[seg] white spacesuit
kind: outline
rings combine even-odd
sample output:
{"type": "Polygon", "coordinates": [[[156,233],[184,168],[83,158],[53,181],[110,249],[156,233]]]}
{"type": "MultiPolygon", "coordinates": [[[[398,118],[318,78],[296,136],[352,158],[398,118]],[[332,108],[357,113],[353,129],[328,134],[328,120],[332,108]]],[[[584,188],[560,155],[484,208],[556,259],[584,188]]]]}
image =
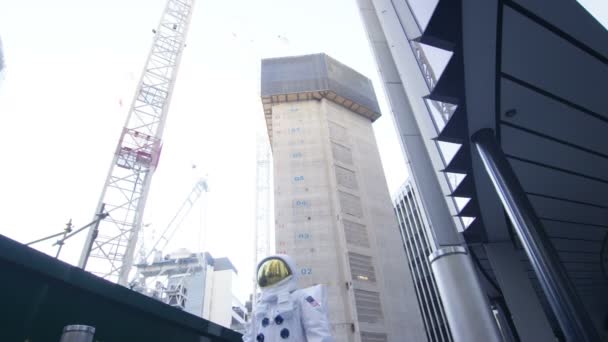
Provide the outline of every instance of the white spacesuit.
{"type": "Polygon", "coordinates": [[[308,289],[297,290],[296,265],[289,256],[280,254],[263,259],[259,264],[257,270],[257,279],[261,294],[254,308],[254,315],[246,333],[243,337],[243,342],[270,342],[285,341],[308,342],[334,342],[330,332],[330,326],[322,298],[315,298],[308,289]]]}

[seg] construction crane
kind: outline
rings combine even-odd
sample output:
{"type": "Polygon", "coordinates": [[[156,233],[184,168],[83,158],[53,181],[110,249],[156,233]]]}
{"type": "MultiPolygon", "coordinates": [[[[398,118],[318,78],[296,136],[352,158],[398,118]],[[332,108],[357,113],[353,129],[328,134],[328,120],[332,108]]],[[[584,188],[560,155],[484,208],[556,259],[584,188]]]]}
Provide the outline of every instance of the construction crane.
{"type": "Polygon", "coordinates": [[[133,100],[109,170],[94,217],[105,217],[89,231],[78,265],[106,279],[126,286],[132,266],[139,232],[141,227],[144,210],[153,174],[158,164],[162,146],[162,137],[180,62],[186,39],[195,0],[168,0],[159,24],[154,33],[153,43],[133,100]]]}
{"type": "Polygon", "coordinates": [[[140,258],[139,263],[147,263],[151,261],[151,257],[156,253],[165,251],[167,246],[180,227],[182,223],[203,193],[204,192],[208,192],[208,182],[203,178],[197,181],[189,194],[169,223],[162,232],[159,238],[153,243],[151,248],[147,252],[143,246],[140,252],[140,258]]]}
{"type": "MultiPolygon", "coordinates": [[[[201,254],[196,254],[197,263],[184,264],[176,268],[177,265],[163,263],[163,254],[171,240],[180,229],[184,221],[202,195],[208,192],[208,183],[204,177],[196,182],[194,186],[186,198],[168,224],[163,230],[158,238],[153,241],[150,248],[146,248],[142,242],[139,253],[139,259],[136,265],[137,271],[134,277],[129,283],[129,287],[137,291],[164,301],[170,299],[162,294],[169,288],[163,287],[158,287],[159,279],[166,277],[177,269],[181,270],[178,273],[186,275],[194,271],[199,270],[203,262],[200,258],[201,254]]],[[[172,284],[175,286],[182,285],[182,281],[172,284]]],[[[186,258],[192,258],[188,252],[186,258]]],[[[204,227],[199,228],[204,231],[204,227]]],[[[184,301],[178,301],[179,304],[184,301]]]]}
{"type": "MultiPolygon", "coordinates": [[[[271,153],[268,139],[265,133],[259,132],[257,136],[256,153],[256,219],[254,229],[254,244],[253,269],[256,269],[258,262],[264,258],[272,254],[272,238],[271,234],[272,226],[270,214],[271,200],[271,180],[272,176],[271,172],[271,153]]],[[[253,291],[254,301],[257,294],[257,278],[254,273],[253,282],[253,291]]]]}

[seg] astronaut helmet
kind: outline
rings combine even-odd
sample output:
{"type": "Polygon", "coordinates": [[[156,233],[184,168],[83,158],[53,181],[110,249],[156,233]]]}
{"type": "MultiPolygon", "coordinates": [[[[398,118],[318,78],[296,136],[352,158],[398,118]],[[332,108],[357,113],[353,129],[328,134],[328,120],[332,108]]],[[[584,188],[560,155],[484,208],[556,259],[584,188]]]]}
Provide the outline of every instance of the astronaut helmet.
{"type": "Polygon", "coordinates": [[[275,286],[276,285],[285,283],[288,279],[292,279],[294,276],[293,272],[290,266],[290,262],[282,255],[276,255],[265,259],[260,262],[257,272],[257,281],[259,286],[263,289],[275,286]]]}

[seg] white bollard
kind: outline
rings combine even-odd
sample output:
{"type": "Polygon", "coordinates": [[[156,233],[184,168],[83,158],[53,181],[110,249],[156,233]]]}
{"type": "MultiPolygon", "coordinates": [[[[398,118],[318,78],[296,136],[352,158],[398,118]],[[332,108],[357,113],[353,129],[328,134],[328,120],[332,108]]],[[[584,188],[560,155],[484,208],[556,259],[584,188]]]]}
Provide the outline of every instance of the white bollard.
{"type": "Polygon", "coordinates": [[[93,342],[93,338],[95,333],[95,328],[90,326],[84,325],[68,325],[64,327],[62,335],[60,342],[93,342]]]}

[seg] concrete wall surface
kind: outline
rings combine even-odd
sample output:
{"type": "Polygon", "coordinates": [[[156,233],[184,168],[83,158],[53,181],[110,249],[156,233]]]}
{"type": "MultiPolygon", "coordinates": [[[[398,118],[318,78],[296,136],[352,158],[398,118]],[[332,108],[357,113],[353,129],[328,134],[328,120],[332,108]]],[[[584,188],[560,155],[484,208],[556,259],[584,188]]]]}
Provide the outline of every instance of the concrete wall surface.
{"type": "Polygon", "coordinates": [[[298,264],[299,286],[304,287],[320,283],[327,285],[329,313],[336,341],[425,341],[426,337],[405,255],[393,210],[370,120],[326,99],[273,104],[272,110],[273,159],[274,163],[276,248],[278,252],[292,255],[298,264]]]}

